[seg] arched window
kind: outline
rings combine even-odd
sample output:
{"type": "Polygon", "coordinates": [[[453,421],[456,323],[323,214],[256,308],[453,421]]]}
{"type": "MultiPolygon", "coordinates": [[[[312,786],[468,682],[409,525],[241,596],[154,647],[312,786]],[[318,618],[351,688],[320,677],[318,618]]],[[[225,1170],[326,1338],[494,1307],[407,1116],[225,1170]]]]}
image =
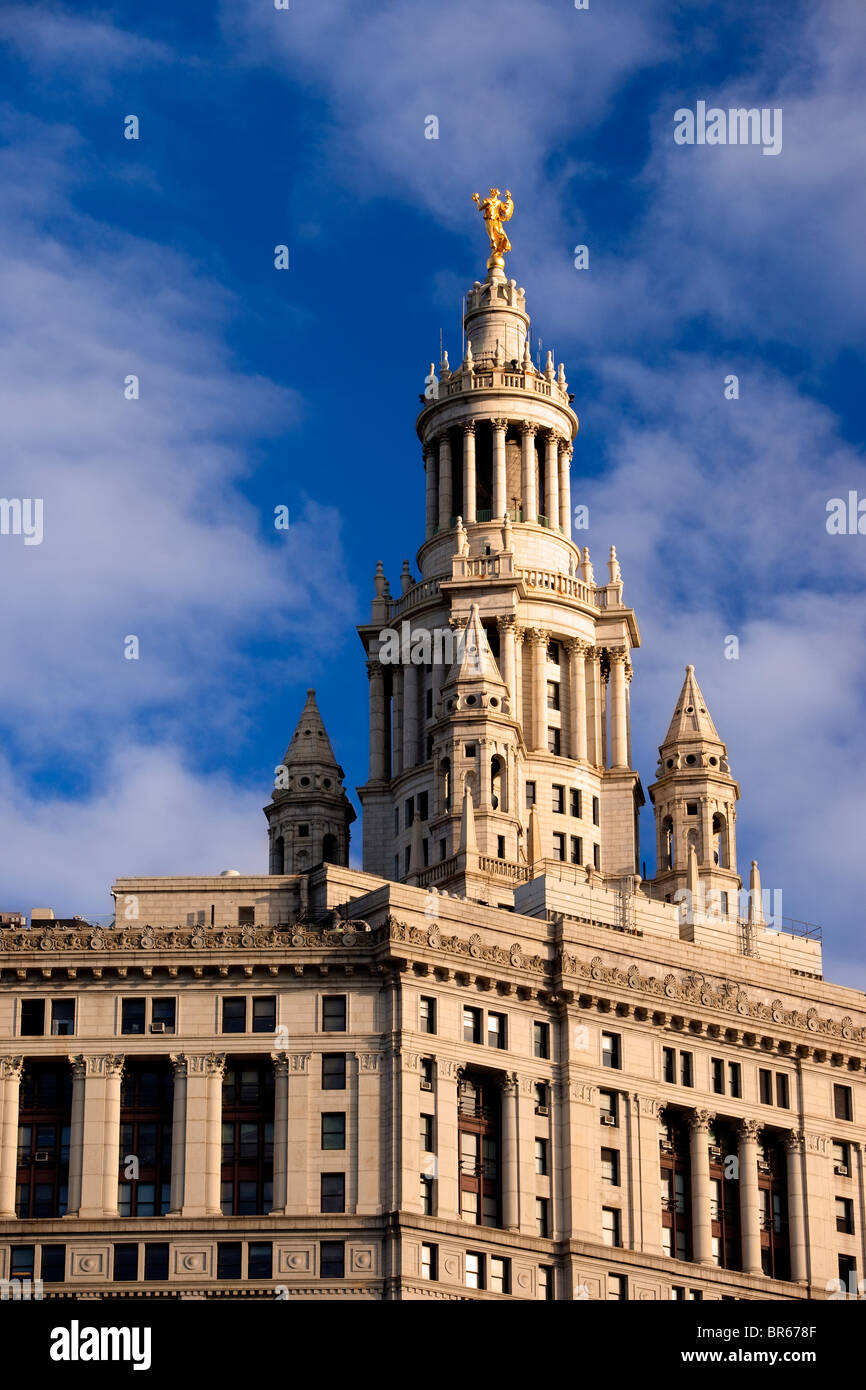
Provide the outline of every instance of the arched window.
{"type": "Polygon", "coordinates": [[[284,837],[280,835],[274,838],[273,847],[273,860],[272,873],[276,875],[282,875],[285,871],[285,850],[284,837]]]}
{"type": "Polygon", "coordinates": [[[727,823],[725,816],[715,812],[712,823],[713,849],[713,857],[715,865],[726,868],[730,868],[727,823]]]}
{"type": "Polygon", "coordinates": [[[662,870],[669,870],[674,868],[674,843],[673,822],[671,817],[667,816],[662,820],[661,835],[662,870]]]}
{"type": "Polygon", "coordinates": [[[329,833],[323,837],[323,849],[322,854],[323,862],[328,863],[335,864],[339,863],[339,849],[337,837],[333,834],[329,833]]]}
{"type": "Polygon", "coordinates": [[[451,768],[450,759],[446,757],[442,759],[441,765],[442,791],[445,813],[451,812],[452,807],[452,789],[451,768]]]}
{"type": "Polygon", "coordinates": [[[491,804],[493,809],[507,810],[504,801],[504,772],[503,761],[500,756],[496,755],[491,758],[491,804]]]}

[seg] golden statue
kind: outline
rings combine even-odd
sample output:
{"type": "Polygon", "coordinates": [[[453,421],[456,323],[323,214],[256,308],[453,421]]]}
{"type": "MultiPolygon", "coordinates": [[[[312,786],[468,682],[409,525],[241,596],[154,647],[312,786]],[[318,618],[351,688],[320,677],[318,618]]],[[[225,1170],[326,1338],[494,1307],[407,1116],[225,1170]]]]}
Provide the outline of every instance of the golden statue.
{"type": "Polygon", "coordinates": [[[499,188],[491,188],[489,197],[482,200],[477,192],[471,196],[483,215],[491,246],[492,253],[487,262],[487,269],[504,268],[504,255],[512,249],[511,244],[503,229],[503,223],[509,221],[514,211],[514,204],[509,190],[506,188],[504,201],[499,198],[499,188]]]}

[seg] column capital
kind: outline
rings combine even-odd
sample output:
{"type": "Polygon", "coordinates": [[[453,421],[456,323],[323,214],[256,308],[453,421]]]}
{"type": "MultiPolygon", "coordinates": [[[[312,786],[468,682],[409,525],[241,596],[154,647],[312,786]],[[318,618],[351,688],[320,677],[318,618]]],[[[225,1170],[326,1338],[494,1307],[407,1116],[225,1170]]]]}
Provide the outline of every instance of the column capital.
{"type": "MultiPolygon", "coordinates": [[[[810,1134],[806,1133],[805,1138],[806,1148],[810,1151],[820,1153],[826,1155],[830,1141],[829,1135],[819,1134],[810,1134]]],[[[850,1146],[857,1149],[860,1146],[855,1143],[850,1146]]]]}
{"type": "Polygon", "coordinates": [[[23,1056],[14,1056],[0,1059],[0,1078],[20,1081],[23,1072],[24,1062],[23,1056]]]}
{"type": "Polygon", "coordinates": [[[474,436],[476,432],[476,420],[468,420],[463,423],[462,428],[464,436],[471,435],[469,436],[474,436]]]}
{"type": "Polygon", "coordinates": [[[626,663],[628,658],[628,652],[626,647],[608,647],[606,649],[609,661],[613,663],[626,663]]]}
{"type": "Polygon", "coordinates": [[[519,1087],[518,1077],[516,1073],[505,1073],[500,1084],[501,1090],[504,1096],[515,1097],[518,1095],[519,1087]]]}
{"type": "Polygon", "coordinates": [[[516,631],[516,616],[513,612],[507,614],[497,615],[496,620],[497,626],[500,632],[503,632],[511,629],[516,631]]]}
{"type": "Polygon", "coordinates": [[[525,632],[528,637],[530,642],[535,645],[547,644],[550,635],[548,631],[542,628],[536,627],[525,628],[525,632]]]}
{"type": "Polygon", "coordinates": [[[366,663],[368,678],[372,680],[377,677],[382,678],[384,673],[381,663],[378,659],[368,659],[366,663]]]}
{"type": "Polygon", "coordinates": [[[84,1076],[97,1076],[119,1078],[122,1074],[126,1056],[120,1054],[92,1055],[77,1054],[69,1058],[73,1071],[73,1075],[84,1076]]]}
{"type": "Polygon", "coordinates": [[[600,664],[602,659],[602,653],[600,648],[598,648],[591,643],[587,643],[584,652],[585,659],[594,663],[600,664]]]}
{"type": "Polygon", "coordinates": [[[271,1052],[269,1055],[272,1062],[275,1076],[280,1078],[284,1078],[288,1076],[290,1068],[287,1054],[283,1052],[271,1052]]]}
{"type": "Polygon", "coordinates": [[[306,1053],[287,1053],[286,1055],[291,1072],[298,1074],[307,1074],[309,1071],[309,1066],[312,1054],[308,1052],[306,1053]]]}
{"type": "Polygon", "coordinates": [[[743,1118],[736,1122],[736,1131],[740,1140],[744,1142],[752,1142],[757,1143],[760,1132],[763,1127],[762,1121],[749,1118],[743,1118]]]}
{"type": "Polygon", "coordinates": [[[187,1060],[189,1073],[195,1075],[222,1076],[224,1072],[226,1059],[225,1054],[213,1054],[188,1055],[187,1060]]]}
{"type": "Polygon", "coordinates": [[[715,1113],[705,1109],[695,1109],[686,1116],[686,1122],[692,1135],[709,1134],[709,1130],[712,1123],[715,1118],[715,1113]]]}
{"type": "Polygon", "coordinates": [[[570,637],[565,639],[563,644],[569,656],[583,656],[584,658],[593,651],[592,644],[584,639],[575,637],[570,637]]]}
{"type": "Polygon", "coordinates": [[[663,1100],[652,1096],[647,1096],[636,1093],[632,1096],[632,1102],[635,1113],[646,1116],[659,1121],[667,1103],[663,1100]]]}
{"type": "Polygon", "coordinates": [[[450,447],[450,433],[448,427],[435,432],[434,438],[436,446],[441,449],[443,445],[450,447]]]}
{"type": "Polygon", "coordinates": [[[188,1057],[184,1054],[168,1054],[173,1067],[175,1079],[184,1078],[188,1075],[188,1057]]]}
{"type": "Polygon", "coordinates": [[[791,1130],[784,1133],[782,1137],[782,1142],[785,1149],[788,1154],[798,1154],[803,1152],[805,1143],[805,1137],[803,1131],[797,1130],[791,1130]]]}
{"type": "Polygon", "coordinates": [[[540,427],[536,423],[524,420],[520,422],[520,428],[521,432],[524,437],[531,436],[535,436],[538,432],[540,427]]]}
{"type": "Polygon", "coordinates": [[[359,1071],[363,1073],[379,1073],[381,1062],[381,1054],[377,1052],[359,1051],[354,1054],[358,1063],[359,1071]]]}
{"type": "Polygon", "coordinates": [[[494,431],[502,431],[503,433],[507,430],[509,423],[508,417],[491,417],[489,423],[494,431]]]}

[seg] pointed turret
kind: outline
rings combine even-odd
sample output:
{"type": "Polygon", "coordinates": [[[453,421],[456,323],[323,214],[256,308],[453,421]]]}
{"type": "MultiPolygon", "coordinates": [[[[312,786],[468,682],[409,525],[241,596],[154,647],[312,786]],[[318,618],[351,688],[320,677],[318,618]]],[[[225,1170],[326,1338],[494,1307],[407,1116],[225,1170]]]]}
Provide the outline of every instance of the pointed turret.
{"type": "Polygon", "coordinates": [[[721,743],[718,733],[706,706],[706,702],[696,679],[693,665],[687,665],[685,678],[675,710],[662,748],[695,740],[706,739],[721,743]]]}
{"type": "Polygon", "coordinates": [[[270,849],[270,874],[301,873],[321,861],[348,865],[350,826],[356,815],[343,786],[343,769],[338,763],[316,702],[314,689],[309,689],[300,718],[281,762],[274,770],[274,791],[272,801],[264,810],[269,823],[270,849]]]}
{"type": "Polygon", "coordinates": [[[454,686],[458,687],[457,700],[461,702],[457,707],[463,707],[468,701],[479,707],[489,705],[491,694],[497,703],[493,708],[507,709],[508,699],[506,686],[490,647],[480,618],[479,605],[473,602],[466,628],[459,633],[455,660],[443,684],[443,693],[447,696],[454,686]],[[467,694],[465,686],[472,686],[472,691],[467,694]]]}

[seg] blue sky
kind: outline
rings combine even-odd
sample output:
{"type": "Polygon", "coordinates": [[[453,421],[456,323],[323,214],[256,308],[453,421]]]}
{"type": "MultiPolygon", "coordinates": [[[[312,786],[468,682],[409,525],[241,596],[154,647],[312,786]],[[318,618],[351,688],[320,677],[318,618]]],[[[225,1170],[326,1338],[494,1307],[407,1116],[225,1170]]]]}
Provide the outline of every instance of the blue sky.
{"type": "MultiPolygon", "coordinates": [[[[311,683],[352,788],[366,778],[367,678],[354,623],[366,618],[377,559],[393,583],[423,537],[423,468],[413,425],[424,376],[440,340],[459,357],[461,294],[483,271],[487,245],[470,194],[494,183],[515,193],[510,271],[526,289],[535,334],[565,362],[581,423],[572,470],[573,499],[590,507],[588,542],[598,568],[615,542],[643,636],[632,688],[635,762],[648,786],[687,662],[692,661],[743,790],[737,829],[741,872],[757,856],[765,887],[782,889],[785,914],[824,924],[827,975],[866,986],[861,920],[864,757],[864,537],[826,534],[827,499],[866,489],[864,462],[864,15],[861,3],[591,3],[585,12],[565,0],[444,0],[436,6],[296,0],[283,12],[259,0],[211,6],[154,0],[147,6],[6,6],[0,15],[4,94],[0,109],[3,497],[44,497],[43,545],[0,536],[0,907],[103,913],[115,875],[265,869],[263,802],[311,683]],[[783,150],[674,145],[674,111],[697,104],[782,108],[783,150]],[[289,245],[291,270],[274,270],[273,247],[289,245]],[[140,661],[123,660],[125,635],[140,637],[140,661]],[[123,379],[140,376],[141,400],[124,401],[123,379]],[[575,245],[590,247],[590,270],[573,269],[575,245]],[[278,504],[292,513],[288,534],[271,525],[278,504]],[[126,115],[139,116],[140,140],[122,138],[126,115]],[[740,400],[724,400],[724,377],[739,376],[740,400]],[[739,637],[740,660],[724,659],[726,635],[739,637]],[[429,114],[439,118],[439,140],[423,138],[429,114]]],[[[652,861],[652,821],[644,812],[644,853],[652,861]]]]}

